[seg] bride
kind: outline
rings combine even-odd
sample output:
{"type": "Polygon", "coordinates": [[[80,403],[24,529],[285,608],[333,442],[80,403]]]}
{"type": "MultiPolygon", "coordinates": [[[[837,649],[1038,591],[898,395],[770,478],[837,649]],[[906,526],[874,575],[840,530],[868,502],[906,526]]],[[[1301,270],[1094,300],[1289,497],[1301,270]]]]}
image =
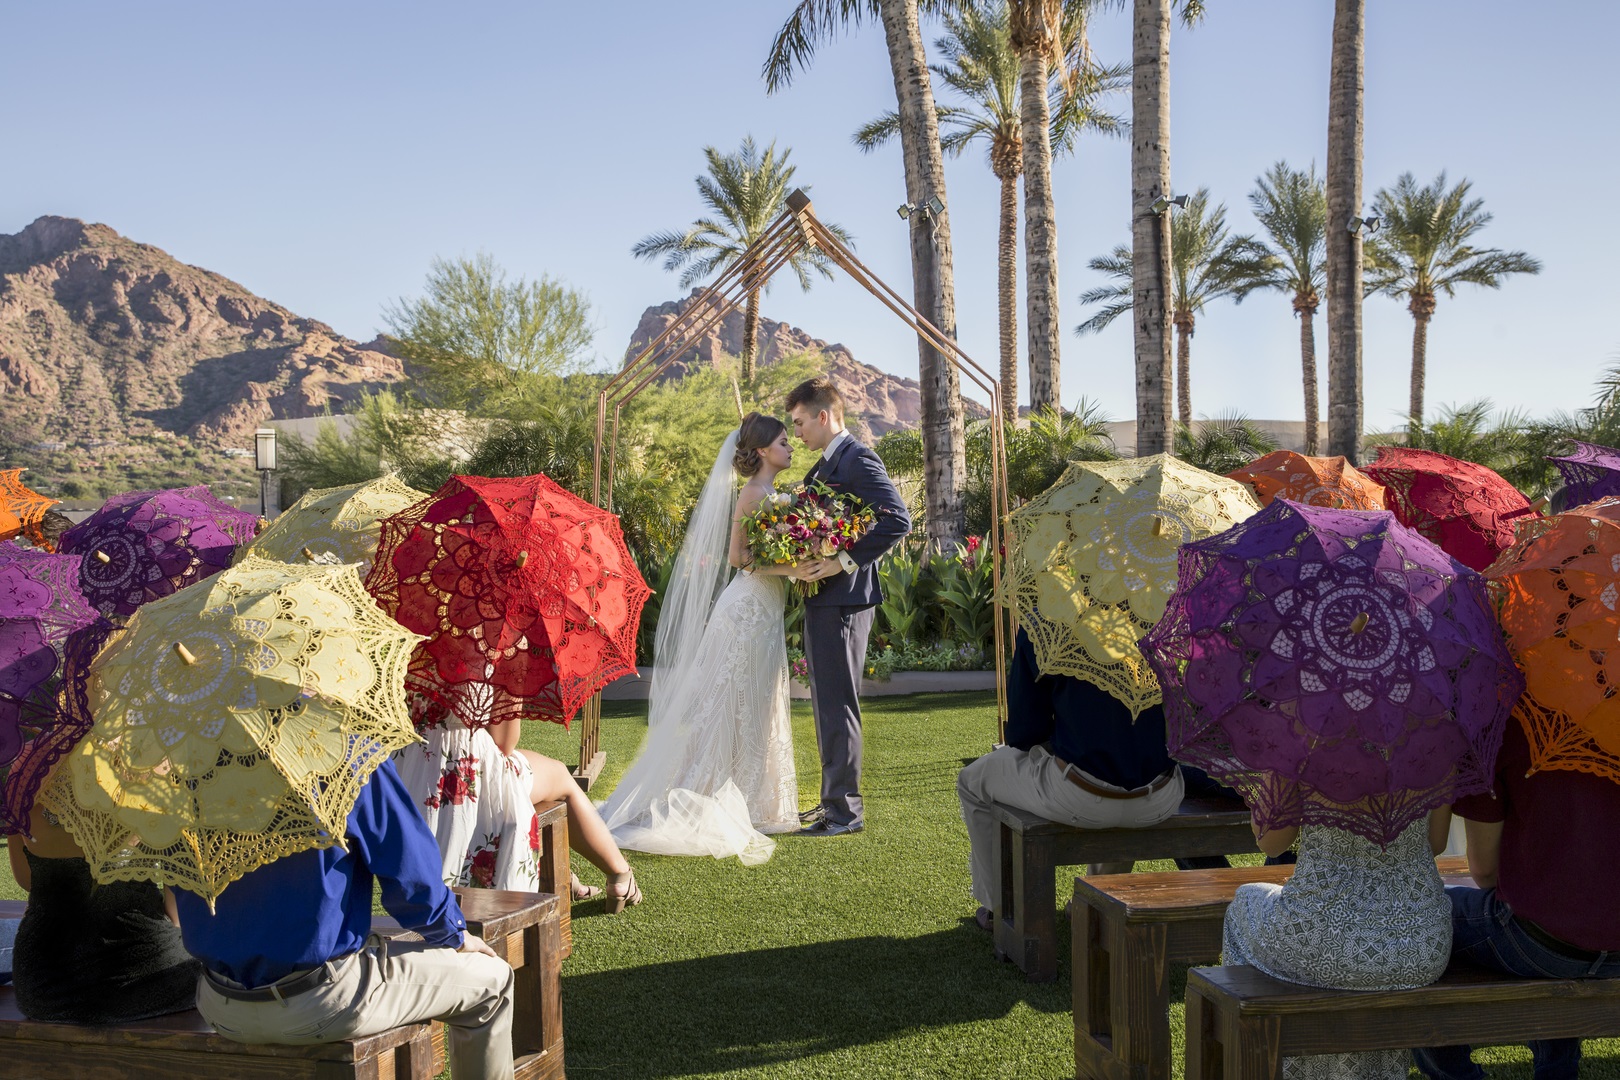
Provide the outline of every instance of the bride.
{"type": "Polygon", "coordinates": [[[751,412],[725,440],[694,512],[662,604],[656,634],[656,663],[645,746],[599,811],[620,848],[659,854],[737,857],[747,865],[768,860],[775,844],[766,834],[797,830],[797,784],[793,757],[784,626],[785,567],[752,567],[740,520],[774,494],[773,478],[792,462],[785,424],[773,417],[751,412]],[[747,479],[734,501],[735,473],[747,479]]]}

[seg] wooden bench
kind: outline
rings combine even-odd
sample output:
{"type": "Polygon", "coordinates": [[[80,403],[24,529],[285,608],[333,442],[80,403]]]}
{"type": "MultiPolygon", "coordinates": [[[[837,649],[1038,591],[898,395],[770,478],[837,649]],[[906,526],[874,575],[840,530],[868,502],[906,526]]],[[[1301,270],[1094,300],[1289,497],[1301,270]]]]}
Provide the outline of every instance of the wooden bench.
{"type": "MultiPolygon", "coordinates": [[[[20,1015],[11,986],[0,987],[0,1080],[56,1080],[64,1076],[63,1057],[71,1055],[75,1080],[175,1080],[176,1075],[241,1078],[245,1080],[433,1080],[444,1068],[443,1024],[422,1023],[363,1038],[305,1047],[239,1044],[218,1035],[195,1010],[120,1025],[84,1026],[34,1022],[20,1015]]],[[[457,895],[470,928],[515,969],[515,1003],[512,1038],[518,1080],[548,1080],[565,1076],[560,995],[561,934],[559,897],[546,894],[458,888],[457,895]]],[[[394,920],[377,915],[372,928],[384,936],[405,934],[394,920]]],[[[0,901],[0,917],[20,917],[27,906],[22,901],[0,901]]]]}
{"type": "Polygon", "coordinates": [[[1537,1039],[1620,1037],[1620,980],[1541,980],[1512,978],[1456,962],[1438,982],[1419,989],[1389,992],[1328,990],[1276,980],[1251,967],[1194,968],[1189,974],[1186,1001],[1186,1080],[1274,1080],[1281,1077],[1283,1057],[1442,1045],[1515,1044],[1537,1039]]]}
{"type": "MultiPolygon", "coordinates": [[[[1205,964],[1220,961],[1224,915],[1239,885],[1256,882],[1282,884],[1292,875],[1292,865],[1077,877],[1072,911],[1073,999],[1076,1076],[1105,1080],[1168,1080],[1171,1074],[1169,1007],[1169,968],[1172,963],[1205,964]]],[[[1437,859],[1447,884],[1471,884],[1463,858],[1437,859]]]]}
{"type": "Polygon", "coordinates": [[[566,802],[536,803],[540,849],[538,853],[539,892],[557,896],[562,958],[566,959],[571,953],[571,905],[572,901],[567,811],[566,802]]]}
{"type": "Polygon", "coordinates": [[[1033,982],[1056,979],[1056,870],[1058,866],[1129,860],[1138,861],[1257,852],[1246,806],[1230,799],[1190,798],[1183,801],[1177,813],[1155,826],[1090,830],[1059,824],[1008,806],[993,804],[991,808],[997,821],[990,863],[999,880],[992,883],[992,896],[997,900],[992,926],[996,955],[1013,963],[1033,982]]]}

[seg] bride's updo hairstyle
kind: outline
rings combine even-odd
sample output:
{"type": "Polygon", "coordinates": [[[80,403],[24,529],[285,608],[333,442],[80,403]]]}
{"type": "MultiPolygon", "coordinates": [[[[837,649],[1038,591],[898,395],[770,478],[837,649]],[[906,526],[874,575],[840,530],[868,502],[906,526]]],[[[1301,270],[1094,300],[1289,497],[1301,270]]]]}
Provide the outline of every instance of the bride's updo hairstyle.
{"type": "Polygon", "coordinates": [[[786,425],[778,418],[752,411],[744,417],[739,428],[738,439],[733,461],[735,471],[745,477],[752,477],[758,473],[762,465],[761,450],[776,441],[786,430],[786,425]]]}

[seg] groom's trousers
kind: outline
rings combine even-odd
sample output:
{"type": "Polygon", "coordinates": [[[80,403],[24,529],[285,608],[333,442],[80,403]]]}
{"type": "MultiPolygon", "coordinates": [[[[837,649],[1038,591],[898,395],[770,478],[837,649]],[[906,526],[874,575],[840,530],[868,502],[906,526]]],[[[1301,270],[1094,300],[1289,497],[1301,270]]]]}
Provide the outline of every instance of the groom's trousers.
{"type": "Polygon", "coordinates": [[[804,639],[822,773],[821,800],[830,824],[863,824],[863,807],[860,785],[862,758],[862,737],[859,689],[875,608],[806,604],[804,622],[804,639]]]}

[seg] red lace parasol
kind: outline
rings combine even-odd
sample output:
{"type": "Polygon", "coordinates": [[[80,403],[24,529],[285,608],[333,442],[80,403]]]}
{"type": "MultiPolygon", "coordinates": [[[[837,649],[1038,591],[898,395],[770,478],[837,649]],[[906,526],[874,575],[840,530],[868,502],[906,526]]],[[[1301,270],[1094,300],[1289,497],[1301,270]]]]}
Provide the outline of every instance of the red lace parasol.
{"type": "Polygon", "coordinates": [[[574,496],[543,475],[509,479],[455,476],[431,496],[384,520],[377,556],[365,585],[387,612],[408,629],[430,636],[413,655],[406,685],[452,712],[472,728],[525,717],[568,723],[581,704],[605,684],[635,670],[635,641],[640,611],[650,592],[630,557],[616,516],[574,496]]]}
{"type": "Polygon", "coordinates": [[[1378,459],[1362,471],[1386,488],[1386,502],[1398,520],[1474,570],[1484,571],[1514,540],[1514,523],[1535,514],[1527,499],[1501,476],[1486,467],[1434,451],[1397,447],[1378,447],[1378,459]]]}

